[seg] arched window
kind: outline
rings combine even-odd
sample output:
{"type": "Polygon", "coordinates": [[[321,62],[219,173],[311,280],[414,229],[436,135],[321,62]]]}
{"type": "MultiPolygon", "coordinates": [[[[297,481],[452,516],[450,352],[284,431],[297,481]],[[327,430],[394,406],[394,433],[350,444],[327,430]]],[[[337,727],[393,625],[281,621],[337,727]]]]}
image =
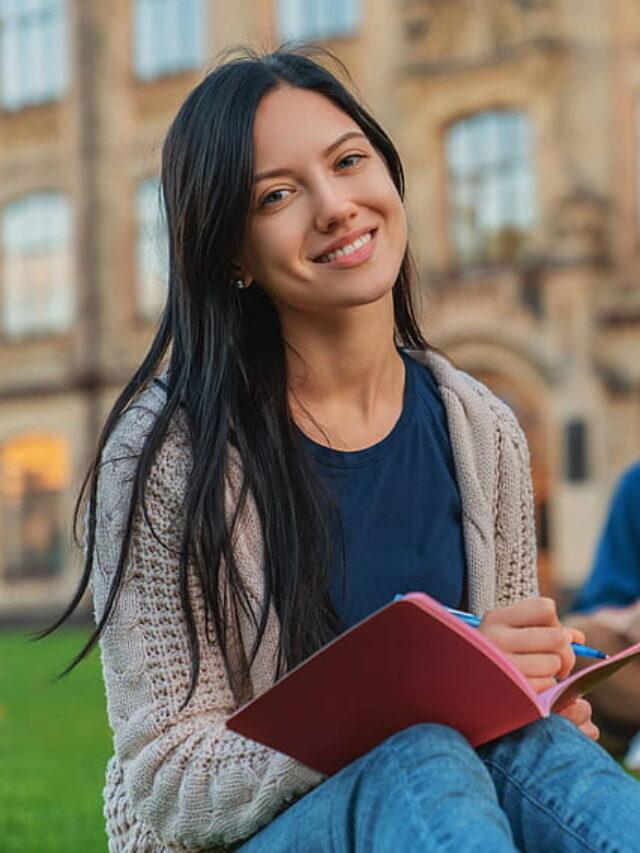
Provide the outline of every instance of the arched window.
{"type": "Polygon", "coordinates": [[[449,180],[449,203],[452,238],[457,260],[461,264],[506,261],[521,257],[525,251],[535,218],[534,177],[531,126],[527,115],[519,111],[504,110],[480,113],[456,122],[448,129],[446,151],[449,180]]]}
{"type": "Polygon", "coordinates": [[[69,54],[68,37],[67,6],[66,0],[0,0],[0,52],[1,100],[3,108],[12,110],[57,99],[66,91],[68,82],[68,58],[69,54]]]}
{"type": "Polygon", "coordinates": [[[205,57],[206,35],[205,0],[133,0],[133,65],[137,78],[149,80],[159,76],[196,68],[202,63],[205,57]]]}
{"type": "Polygon", "coordinates": [[[357,27],[360,17],[360,0],[278,0],[278,26],[280,38],[284,40],[315,39],[324,39],[336,36],[351,34],[357,27]]]}
{"type": "Polygon", "coordinates": [[[5,207],[2,219],[2,239],[3,269],[2,292],[3,297],[2,320],[3,330],[8,337],[16,339],[42,334],[63,332],[69,328],[73,314],[73,294],[71,265],[71,216],[68,201],[60,192],[38,192],[21,197],[5,207]]]}
{"type": "Polygon", "coordinates": [[[155,177],[142,180],[138,186],[136,194],[136,283],[136,302],[138,313],[145,319],[156,319],[166,299],[168,268],[168,241],[166,224],[160,201],[159,180],[155,177]]]}
{"type": "Polygon", "coordinates": [[[2,576],[7,580],[21,580],[51,577],[60,573],[64,567],[66,529],[69,525],[63,514],[63,500],[70,481],[70,456],[68,446],[64,439],[56,436],[32,433],[16,437],[0,445],[0,555],[2,576]]]}

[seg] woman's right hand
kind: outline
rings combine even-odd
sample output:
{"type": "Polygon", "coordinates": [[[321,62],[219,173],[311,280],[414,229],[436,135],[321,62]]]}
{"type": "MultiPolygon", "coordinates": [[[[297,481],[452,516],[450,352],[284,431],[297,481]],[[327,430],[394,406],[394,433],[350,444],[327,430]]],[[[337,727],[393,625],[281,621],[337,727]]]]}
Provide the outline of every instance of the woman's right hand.
{"type": "Polygon", "coordinates": [[[489,611],[487,611],[478,629],[503,652],[526,678],[535,692],[540,692],[554,685],[556,678],[565,678],[575,666],[575,655],[571,645],[573,641],[584,642],[584,635],[576,629],[564,627],[559,621],[555,603],[550,597],[535,597],[489,611]]]}

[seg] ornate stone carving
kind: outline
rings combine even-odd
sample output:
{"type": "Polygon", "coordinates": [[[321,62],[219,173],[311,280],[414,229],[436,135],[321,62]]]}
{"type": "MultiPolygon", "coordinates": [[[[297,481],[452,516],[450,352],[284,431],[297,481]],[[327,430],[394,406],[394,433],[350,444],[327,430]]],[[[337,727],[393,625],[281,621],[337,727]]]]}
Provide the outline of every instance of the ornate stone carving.
{"type": "Polygon", "coordinates": [[[609,205],[605,199],[586,189],[577,189],[558,203],[553,221],[551,239],[551,256],[554,261],[562,263],[601,263],[606,261],[609,243],[608,234],[608,225],[609,205]]]}
{"type": "Polygon", "coordinates": [[[490,61],[534,41],[553,38],[555,30],[555,4],[544,0],[456,0],[407,0],[404,7],[404,27],[409,61],[437,67],[490,61]]]}

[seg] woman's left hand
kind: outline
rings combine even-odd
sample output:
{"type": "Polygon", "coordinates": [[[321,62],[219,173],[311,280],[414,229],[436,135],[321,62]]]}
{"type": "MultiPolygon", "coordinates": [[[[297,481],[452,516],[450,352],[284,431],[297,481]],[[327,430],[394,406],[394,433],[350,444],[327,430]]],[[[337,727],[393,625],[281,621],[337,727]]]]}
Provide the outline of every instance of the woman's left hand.
{"type": "Polygon", "coordinates": [[[592,709],[590,704],[585,698],[577,698],[559,713],[574,724],[588,737],[597,742],[600,734],[598,727],[592,722],[592,709]]]}

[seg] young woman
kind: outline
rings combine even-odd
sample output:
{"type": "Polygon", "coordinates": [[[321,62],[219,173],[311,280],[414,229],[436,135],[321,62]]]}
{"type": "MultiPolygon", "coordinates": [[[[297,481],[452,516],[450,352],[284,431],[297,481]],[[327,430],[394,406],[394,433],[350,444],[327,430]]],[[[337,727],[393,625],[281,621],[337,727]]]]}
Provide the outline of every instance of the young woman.
{"type": "Polygon", "coordinates": [[[639,789],[596,744],[588,703],[579,700],[561,717],[540,721],[478,750],[449,728],[428,723],[403,731],[330,779],[225,729],[231,712],[344,629],[403,591],[419,589],[484,615],[481,630],[512,658],[537,690],[573,667],[572,633],[560,625],[552,601],[537,597],[530,477],[525,440],[510,411],[479,383],[460,372],[424,342],[414,315],[401,164],[390,139],[333,75],[302,54],[280,52],[261,57],[244,55],[219,66],[188,96],[170,128],[163,151],[162,182],[170,242],[170,278],[167,304],[150,352],[110,412],[88,484],[87,567],[72,609],[91,580],[101,649],[115,752],[108,769],[105,809],[111,852],[236,849],[249,851],[588,850],[631,850],[640,835],[639,789]]]}

